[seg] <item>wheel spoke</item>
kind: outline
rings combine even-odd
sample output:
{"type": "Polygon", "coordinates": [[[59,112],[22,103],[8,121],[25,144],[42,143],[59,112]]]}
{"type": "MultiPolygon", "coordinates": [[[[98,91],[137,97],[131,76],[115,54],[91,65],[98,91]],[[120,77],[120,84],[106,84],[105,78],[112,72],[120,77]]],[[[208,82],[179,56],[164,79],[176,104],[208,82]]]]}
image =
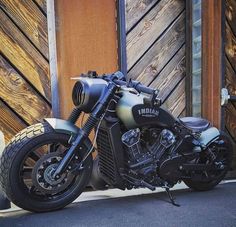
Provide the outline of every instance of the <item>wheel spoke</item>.
{"type": "Polygon", "coordinates": [[[35,162],[37,162],[41,157],[42,156],[38,153],[34,151],[32,151],[29,155],[28,157],[30,158],[35,162]]]}

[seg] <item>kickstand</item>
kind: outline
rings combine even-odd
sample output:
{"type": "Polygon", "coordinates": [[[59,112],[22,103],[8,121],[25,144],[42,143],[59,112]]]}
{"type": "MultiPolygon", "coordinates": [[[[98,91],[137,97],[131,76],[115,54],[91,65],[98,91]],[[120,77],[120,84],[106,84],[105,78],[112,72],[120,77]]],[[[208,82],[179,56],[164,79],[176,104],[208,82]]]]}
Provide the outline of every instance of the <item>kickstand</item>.
{"type": "Polygon", "coordinates": [[[167,189],[166,187],[166,191],[171,202],[174,206],[180,207],[180,205],[175,202],[174,198],[173,198],[171,193],[168,187],[167,189]]]}

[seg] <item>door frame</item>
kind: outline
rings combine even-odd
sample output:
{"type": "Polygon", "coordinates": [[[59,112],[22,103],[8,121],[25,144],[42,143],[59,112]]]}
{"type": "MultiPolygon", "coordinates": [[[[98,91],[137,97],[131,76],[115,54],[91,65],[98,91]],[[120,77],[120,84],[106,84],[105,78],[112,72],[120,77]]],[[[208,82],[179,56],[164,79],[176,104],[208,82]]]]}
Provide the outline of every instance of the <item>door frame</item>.
{"type": "MultiPolygon", "coordinates": [[[[55,0],[47,0],[47,21],[48,27],[49,53],[50,75],[51,80],[52,106],[52,112],[53,116],[58,118],[62,117],[60,109],[60,98],[59,87],[58,70],[57,47],[57,41],[56,36],[57,24],[55,12],[55,0]]],[[[117,47],[118,60],[117,58],[118,64],[118,68],[126,77],[127,73],[127,68],[126,45],[126,32],[125,9],[125,0],[116,0],[116,4],[117,20],[116,22],[117,26],[117,41],[118,49],[117,47]]]]}
{"type": "Polygon", "coordinates": [[[207,1],[203,1],[202,28],[202,35],[203,33],[202,42],[202,82],[203,80],[202,89],[202,95],[203,99],[202,104],[202,116],[210,120],[214,126],[223,129],[224,127],[224,123],[223,110],[221,106],[221,89],[224,85],[225,69],[225,61],[224,56],[225,52],[224,47],[225,47],[224,32],[225,4],[224,0],[213,1],[215,0],[209,0],[207,1]]]}
{"type": "MultiPolygon", "coordinates": [[[[201,97],[201,107],[202,117],[207,119],[215,126],[224,130],[224,112],[221,106],[221,89],[225,84],[225,62],[224,58],[225,50],[225,26],[224,22],[225,16],[225,0],[202,0],[202,34],[201,69],[201,84],[202,88],[201,97]]],[[[186,0],[186,39],[187,43],[186,60],[186,71],[188,78],[186,88],[187,98],[186,96],[187,108],[187,114],[192,115],[192,85],[192,69],[191,71],[192,63],[191,54],[192,50],[191,29],[192,23],[191,19],[192,11],[192,6],[190,2],[186,0]]]]}

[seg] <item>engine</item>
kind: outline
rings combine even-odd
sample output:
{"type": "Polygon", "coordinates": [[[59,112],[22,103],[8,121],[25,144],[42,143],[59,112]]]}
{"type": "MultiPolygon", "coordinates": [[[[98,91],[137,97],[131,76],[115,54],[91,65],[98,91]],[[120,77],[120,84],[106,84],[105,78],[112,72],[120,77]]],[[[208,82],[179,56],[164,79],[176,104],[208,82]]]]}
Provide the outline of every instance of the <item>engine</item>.
{"type": "Polygon", "coordinates": [[[160,163],[168,154],[176,140],[175,136],[171,131],[166,129],[159,131],[156,129],[149,129],[145,132],[141,132],[139,128],[137,128],[128,131],[122,135],[122,141],[126,148],[126,153],[128,161],[128,168],[130,173],[141,176],[142,174],[142,178],[148,178],[154,174],[156,174],[158,166],[160,163]]]}

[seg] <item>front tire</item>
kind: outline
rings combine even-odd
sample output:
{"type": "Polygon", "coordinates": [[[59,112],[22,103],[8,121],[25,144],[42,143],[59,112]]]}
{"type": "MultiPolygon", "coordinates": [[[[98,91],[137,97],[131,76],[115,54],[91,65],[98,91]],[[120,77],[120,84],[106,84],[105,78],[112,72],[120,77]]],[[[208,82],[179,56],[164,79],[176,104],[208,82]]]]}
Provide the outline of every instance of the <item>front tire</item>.
{"type": "MultiPolygon", "coordinates": [[[[223,181],[223,179],[229,170],[230,169],[233,155],[233,143],[230,137],[223,132],[221,132],[219,138],[206,149],[210,149],[215,153],[217,162],[222,162],[222,164],[226,167],[222,170],[220,170],[212,172],[206,173],[208,171],[202,172],[203,178],[205,174],[206,179],[203,181],[196,181],[192,179],[189,179],[183,180],[184,182],[188,187],[193,189],[197,191],[205,191],[213,189],[215,186],[219,184],[222,179],[223,181]],[[215,180],[207,180],[207,176],[213,176],[215,180]]],[[[208,156],[204,152],[202,156],[197,162],[198,163],[205,164],[210,161],[209,160],[208,156]]]]}
{"type": "MultiPolygon", "coordinates": [[[[70,176],[70,181],[66,188],[65,187],[57,193],[55,191],[51,194],[47,192],[43,193],[37,189],[40,187],[35,187],[33,177],[34,168],[42,157],[44,157],[50,153],[60,150],[62,155],[71,145],[67,143],[70,139],[70,135],[55,132],[51,126],[47,123],[40,123],[28,127],[16,135],[10,142],[5,149],[0,160],[0,184],[4,192],[12,202],[23,209],[35,212],[46,212],[60,209],[71,203],[73,201],[80,195],[88,183],[90,179],[92,168],[92,155],[89,156],[84,163],[82,171],[77,175],[70,176]]],[[[77,154],[79,160],[82,160],[87,151],[86,147],[84,144],[83,147],[77,154]]],[[[48,183],[47,187],[52,187],[48,183]]],[[[49,166],[48,162],[44,162],[49,166]]],[[[42,174],[43,177],[46,174],[42,174]]],[[[67,180],[63,180],[64,183],[67,180]]],[[[40,184],[45,184],[40,182],[40,184]]]]}

